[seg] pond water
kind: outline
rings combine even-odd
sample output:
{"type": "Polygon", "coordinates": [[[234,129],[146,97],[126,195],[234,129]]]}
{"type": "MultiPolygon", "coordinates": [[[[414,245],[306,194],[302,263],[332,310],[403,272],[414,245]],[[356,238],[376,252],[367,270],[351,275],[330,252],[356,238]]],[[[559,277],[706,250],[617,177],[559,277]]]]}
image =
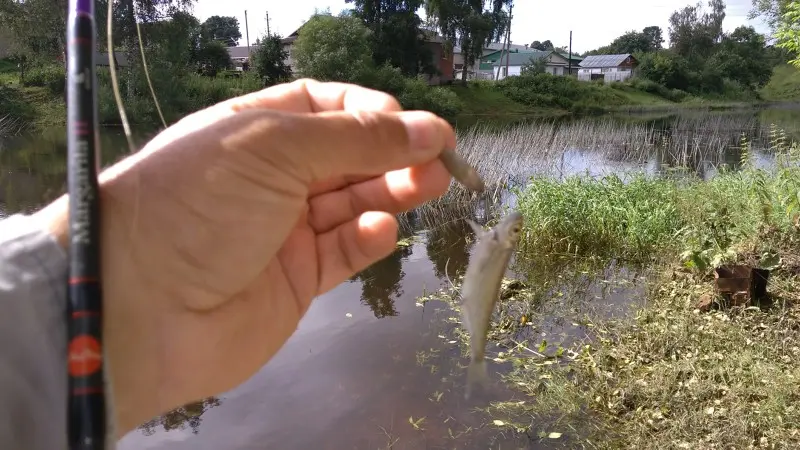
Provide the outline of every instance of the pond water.
{"type": "MultiPolygon", "coordinates": [[[[393,254],[317,299],[293,336],[271,362],[236,389],[171,412],[144,424],[121,439],[119,449],[253,449],[282,448],[359,449],[546,448],[548,444],[535,436],[501,434],[478,408],[486,408],[490,401],[509,400],[527,401],[499,380],[505,364],[490,364],[493,384],[485,395],[466,402],[463,397],[465,367],[468,362],[452,335],[454,325],[450,308],[440,301],[418,302],[419,298],[446,285],[465,271],[471,247],[471,233],[462,218],[469,217],[483,223],[515,199],[503,189],[484,202],[424,208],[401,216],[402,244],[393,254]]],[[[743,134],[752,144],[751,153],[758,165],[768,166],[772,158],[768,143],[777,137],[770,125],[782,126],[790,139],[800,139],[800,109],[771,108],[761,110],[691,113],[665,116],[627,115],[560,122],[536,122],[514,130],[460,133],[460,145],[491,179],[511,185],[523,185],[528,176],[539,174],[561,177],[578,173],[596,175],[642,170],[658,176],[666,166],[685,165],[705,179],[714,175],[722,164],[735,168],[739,164],[743,134]]],[[[611,315],[642,299],[644,277],[631,268],[612,265],[595,272],[531,268],[517,260],[511,275],[546,288],[537,307],[540,318],[512,337],[516,342],[548,340],[552,343],[584,336],[583,326],[565,318],[565,308],[575,311],[594,309],[611,315]]],[[[65,145],[63,129],[45,133],[0,139],[0,216],[35,209],[61,194],[65,187],[65,145]]],[[[126,146],[120,130],[104,129],[101,134],[104,166],[123,157],[126,146]]],[[[491,360],[501,349],[490,343],[486,352],[491,360]]]]}

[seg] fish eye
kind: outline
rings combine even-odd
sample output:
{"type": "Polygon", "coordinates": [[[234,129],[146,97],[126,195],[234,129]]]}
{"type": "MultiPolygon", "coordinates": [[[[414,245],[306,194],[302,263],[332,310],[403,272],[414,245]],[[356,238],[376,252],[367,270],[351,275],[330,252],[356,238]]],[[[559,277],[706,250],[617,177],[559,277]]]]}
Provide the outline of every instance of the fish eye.
{"type": "Polygon", "coordinates": [[[520,226],[517,225],[512,228],[512,232],[514,233],[518,233],[522,230],[520,230],[520,226]]]}

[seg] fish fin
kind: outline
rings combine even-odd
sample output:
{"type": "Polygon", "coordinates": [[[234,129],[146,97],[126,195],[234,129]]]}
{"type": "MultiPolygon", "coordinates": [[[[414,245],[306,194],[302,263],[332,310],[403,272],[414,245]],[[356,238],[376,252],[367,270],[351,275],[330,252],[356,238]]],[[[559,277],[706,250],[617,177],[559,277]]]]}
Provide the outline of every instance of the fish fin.
{"type": "Polygon", "coordinates": [[[481,236],[485,232],[484,228],[472,220],[467,218],[465,220],[468,224],[476,236],[481,236]]]}
{"type": "Polygon", "coordinates": [[[473,360],[468,367],[467,372],[467,379],[466,384],[465,399],[469,399],[476,386],[485,386],[489,379],[486,362],[485,358],[480,360],[473,360]]]}

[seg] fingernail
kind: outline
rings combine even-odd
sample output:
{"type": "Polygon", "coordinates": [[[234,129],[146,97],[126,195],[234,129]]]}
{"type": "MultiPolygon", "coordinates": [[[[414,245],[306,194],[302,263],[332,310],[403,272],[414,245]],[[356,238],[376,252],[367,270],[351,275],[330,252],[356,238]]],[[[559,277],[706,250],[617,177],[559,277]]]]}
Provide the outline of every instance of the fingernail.
{"type": "Polygon", "coordinates": [[[434,114],[422,111],[401,112],[400,117],[406,128],[409,141],[409,145],[412,150],[431,150],[437,147],[441,139],[439,135],[438,119],[434,114]]]}

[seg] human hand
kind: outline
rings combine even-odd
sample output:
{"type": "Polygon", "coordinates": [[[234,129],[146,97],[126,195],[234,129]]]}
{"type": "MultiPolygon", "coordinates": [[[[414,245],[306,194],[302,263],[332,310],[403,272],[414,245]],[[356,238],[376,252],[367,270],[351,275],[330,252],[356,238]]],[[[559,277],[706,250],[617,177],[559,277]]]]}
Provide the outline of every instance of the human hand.
{"type": "MultiPolygon", "coordinates": [[[[233,388],[251,376],[275,354],[294,331],[312,299],[389,254],[396,245],[397,224],[394,215],[445,193],[450,177],[437,156],[443,148],[455,148],[455,133],[444,120],[424,112],[402,112],[397,101],[385,94],[351,85],[302,80],[227,101],[187,117],[155,137],[145,148],[104,171],[100,177],[101,188],[104,310],[104,342],[109,360],[118,437],[150,418],[186,403],[233,388]]],[[[41,213],[62,244],[66,245],[66,198],[61,198],[41,213]]]]}

